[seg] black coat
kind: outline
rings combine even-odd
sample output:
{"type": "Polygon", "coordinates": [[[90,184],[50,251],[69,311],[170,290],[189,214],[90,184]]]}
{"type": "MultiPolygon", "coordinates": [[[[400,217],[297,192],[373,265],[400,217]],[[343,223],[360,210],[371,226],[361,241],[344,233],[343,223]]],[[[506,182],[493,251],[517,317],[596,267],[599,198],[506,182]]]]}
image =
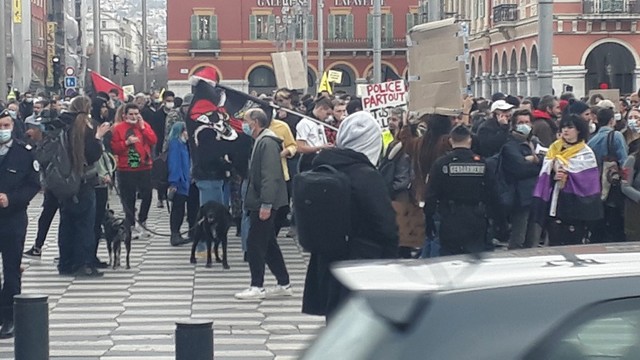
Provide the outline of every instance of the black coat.
{"type": "Polygon", "coordinates": [[[525,156],[534,155],[532,148],[525,137],[518,133],[512,133],[509,138],[502,151],[502,168],[508,182],[514,184],[516,192],[515,197],[515,207],[527,207],[531,205],[534,190],[542,164],[542,159],[537,163],[533,163],[525,160],[525,156]]]}
{"type": "Polygon", "coordinates": [[[305,285],[302,311],[307,314],[324,315],[330,315],[346,295],[347,291],[333,276],[330,272],[330,264],[340,260],[396,258],[398,246],[398,230],[395,219],[395,214],[386,186],[382,177],[365,155],[348,149],[334,149],[323,151],[314,159],[313,166],[328,164],[345,173],[351,179],[351,195],[352,199],[351,220],[351,235],[349,245],[349,254],[340,258],[328,257],[317,254],[311,254],[305,285]]]}
{"type": "Polygon", "coordinates": [[[474,139],[474,149],[477,154],[487,158],[499,153],[500,149],[507,141],[509,133],[508,125],[501,124],[494,118],[487,119],[479,128],[477,135],[474,139]]]}

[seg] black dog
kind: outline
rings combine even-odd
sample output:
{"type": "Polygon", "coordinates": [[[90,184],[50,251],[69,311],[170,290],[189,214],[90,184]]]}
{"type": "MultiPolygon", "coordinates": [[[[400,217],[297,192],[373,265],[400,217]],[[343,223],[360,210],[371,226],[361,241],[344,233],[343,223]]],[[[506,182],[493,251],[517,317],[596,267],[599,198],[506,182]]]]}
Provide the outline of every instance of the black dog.
{"type": "Polygon", "coordinates": [[[198,216],[198,221],[193,232],[194,238],[190,261],[193,265],[197,263],[195,255],[196,247],[200,241],[206,241],[207,249],[207,260],[206,267],[212,267],[212,242],[214,246],[216,262],[222,263],[224,269],[230,269],[227,260],[227,234],[232,220],[228,208],[222,204],[214,201],[211,201],[204,204],[200,209],[198,216]],[[221,243],[223,254],[222,259],[219,258],[218,248],[221,243]]]}
{"type": "Polygon", "coordinates": [[[126,269],[130,269],[131,234],[131,230],[129,226],[127,226],[124,219],[116,217],[114,211],[109,209],[105,214],[105,218],[103,223],[105,232],[105,237],[110,260],[109,263],[114,270],[121,265],[121,246],[124,241],[126,251],[126,269]]]}

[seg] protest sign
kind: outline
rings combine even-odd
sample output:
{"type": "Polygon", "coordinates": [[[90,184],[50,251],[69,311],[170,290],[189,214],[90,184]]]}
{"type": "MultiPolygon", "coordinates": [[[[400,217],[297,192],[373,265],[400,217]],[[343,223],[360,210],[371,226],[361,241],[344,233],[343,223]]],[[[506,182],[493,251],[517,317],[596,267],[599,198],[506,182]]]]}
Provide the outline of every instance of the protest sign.
{"type": "Polygon", "coordinates": [[[301,51],[292,51],[290,52],[280,52],[271,54],[277,86],[280,88],[297,89],[306,89],[308,86],[308,82],[306,68],[303,62],[301,51]]]}
{"type": "Polygon", "coordinates": [[[362,98],[363,110],[369,111],[378,122],[382,128],[387,128],[392,109],[396,107],[402,107],[406,108],[406,101],[407,89],[404,80],[396,80],[383,83],[363,85],[358,85],[358,96],[362,98]]]}
{"type": "Polygon", "coordinates": [[[466,61],[465,24],[456,22],[454,18],[431,22],[412,27],[407,36],[409,72],[409,85],[410,93],[408,106],[409,110],[419,116],[426,114],[458,115],[461,110],[461,103],[462,95],[468,91],[466,61]]]}
{"type": "Polygon", "coordinates": [[[336,70],[329,70],[328,75],[328,81],[337,84],[341,84],[342,82],[342,71],[336,70]]]}

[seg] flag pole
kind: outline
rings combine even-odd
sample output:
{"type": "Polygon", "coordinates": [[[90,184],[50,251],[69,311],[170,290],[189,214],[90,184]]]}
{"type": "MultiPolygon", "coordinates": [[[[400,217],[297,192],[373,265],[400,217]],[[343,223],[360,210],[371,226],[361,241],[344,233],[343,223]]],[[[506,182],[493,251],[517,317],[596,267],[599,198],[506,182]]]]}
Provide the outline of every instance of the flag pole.
{"type": "Polygon", "coordinates": [[[319,120],[300,113],[285,107],[283,107],[272,102],[268,102],[264,100],[234,89],[225,86],[220,84],[215,85],[226,91],[237,92],[241,93],[245,96],[250,100],[261,105],[268,106],[273,108],[277,110],[281,110],[286,112],[300,117],[305,118],[330,129],[338,132],[338,128],[325,123],[319,120]]]}

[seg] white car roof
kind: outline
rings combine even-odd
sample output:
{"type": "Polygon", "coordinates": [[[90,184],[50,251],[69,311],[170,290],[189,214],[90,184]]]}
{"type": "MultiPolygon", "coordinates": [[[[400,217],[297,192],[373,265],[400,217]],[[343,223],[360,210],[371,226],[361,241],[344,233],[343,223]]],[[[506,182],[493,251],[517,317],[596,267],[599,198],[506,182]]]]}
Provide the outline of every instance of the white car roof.
{"type": "Polygon", "coordinates": [[[640,245],[620,243],[609,245],[591,245],[534,249],[483,254],[484,258],[480,259],[469,256],[443,257],[430,260],[397,260],[366,262],[343,262],[334,266],[333,273],[349,289],[357,291],[375,290],[440,292],[517,286],[522,285],[615,277],[640,276],[640,245]]]}

